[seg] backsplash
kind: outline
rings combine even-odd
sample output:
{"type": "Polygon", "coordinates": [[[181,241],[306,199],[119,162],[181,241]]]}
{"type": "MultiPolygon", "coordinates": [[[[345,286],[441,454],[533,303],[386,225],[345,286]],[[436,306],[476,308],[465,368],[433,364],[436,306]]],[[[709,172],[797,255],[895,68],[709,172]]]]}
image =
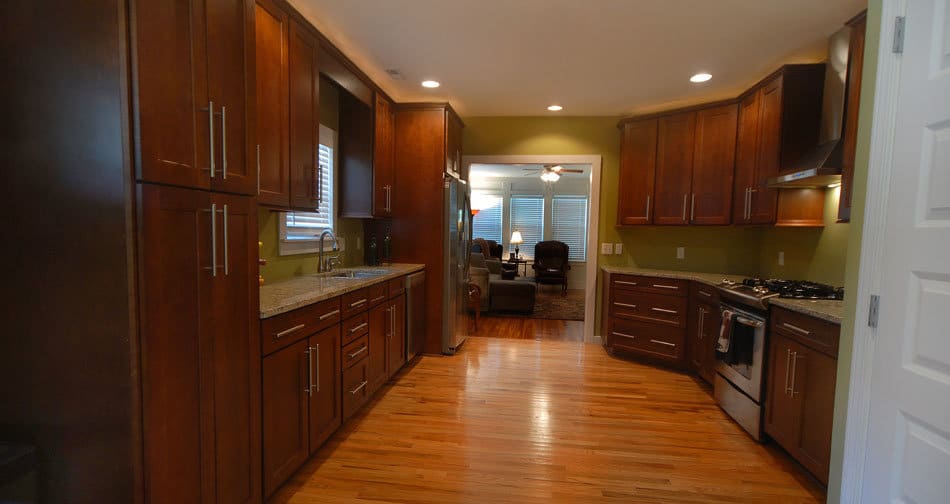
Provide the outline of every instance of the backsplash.
{"type": "MultiPolygon", "coordinates": [[[[279,219],[282,213],[263,208],[259,209],[259,239],[263,244],[260,257],[266,260],[267,264],[261,268],[261,272],[267,284],[306,274],[318,273],[318,254],[305,254],[280,256],[278,247],[279,235],[279,219]]],[[[342,267],[363,266],[363,225],[361,219],[347,219],[339,218],[336,223],[337,231],[337,236],[343,246],[342,267]]]]}

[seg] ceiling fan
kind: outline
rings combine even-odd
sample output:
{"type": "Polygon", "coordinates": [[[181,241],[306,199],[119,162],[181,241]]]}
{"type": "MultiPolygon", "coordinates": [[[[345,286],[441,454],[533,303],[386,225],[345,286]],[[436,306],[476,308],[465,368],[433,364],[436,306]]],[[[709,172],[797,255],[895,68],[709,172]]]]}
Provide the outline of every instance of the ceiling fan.
{"type": "Polygon", "coordinates": [[[561,175],[565,173],[583,173],[583,170],[577,169],[566,168],[560,165],[552,164],[546,164],[539,168],[522,168],[525,172],[525,176],[530,176],[539,173],[542,180],[546,182],[554,182],[558,181],[561,175]]]}

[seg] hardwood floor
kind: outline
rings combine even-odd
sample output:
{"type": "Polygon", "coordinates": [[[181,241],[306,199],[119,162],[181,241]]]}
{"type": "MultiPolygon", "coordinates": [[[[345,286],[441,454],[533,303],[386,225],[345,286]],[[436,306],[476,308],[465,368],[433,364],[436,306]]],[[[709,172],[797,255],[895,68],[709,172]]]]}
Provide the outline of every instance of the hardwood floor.
{"type": "Polygon", "coordinates": [[[821,488],[777,448],[756,444],[716,406],[709,392],[686,375],[610,357],[600,346],[571,342],[471,337],[454,357],[423,356],[408,367],[318,452],[270,502],[280,503],[378,502],[423,503],[471,502],[475,503],[628,502],[661,503],[736,502],[824,502],[821,488]]]}
{"type": "Polygon", "coordinates": [[[583,342],[583,321],[543,319],[520,318],[488,315],[482,315],[479,320],[478,331],[473,333],[474,336],[552,341],[564,341],[583,342]]]}

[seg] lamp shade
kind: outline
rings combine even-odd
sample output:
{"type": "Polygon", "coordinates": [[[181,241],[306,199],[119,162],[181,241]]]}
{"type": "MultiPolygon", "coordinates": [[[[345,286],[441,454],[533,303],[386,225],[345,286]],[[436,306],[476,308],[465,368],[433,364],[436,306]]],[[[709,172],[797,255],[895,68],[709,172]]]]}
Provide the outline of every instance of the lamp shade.
{"type": "Polygon", "coordinates": [[[511,236],[510,243],[515,245],[522,244],[523,242],[523,238],[520,232],[521,231],[514,231],[511,236]]]}

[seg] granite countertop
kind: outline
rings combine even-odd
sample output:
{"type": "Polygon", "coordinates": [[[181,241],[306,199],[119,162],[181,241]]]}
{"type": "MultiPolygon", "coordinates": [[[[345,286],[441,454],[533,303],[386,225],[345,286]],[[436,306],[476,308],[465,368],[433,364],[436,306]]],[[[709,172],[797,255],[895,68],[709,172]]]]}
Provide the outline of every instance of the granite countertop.
{"type": "Polygon", "coordinates": [[[287,280],[261,286],[259,296],[260,318],[264,319],[288,312],[295,309],[338,296],[375,284],[425,269],[423,264],[392,264],[387,266],[348,268],[342,268],[330,273],[306,275],[287,280]],[[382,274],[366,278],[339,278],[330,275],[347,271],[370,271],[383,273],[382,274]]]}
{"type": "MultiPolygon", "coordinates": [[[[842,300],[817,300],[793,299],[773,297],[767,301],[771,304],[840,325],[843,317],[844,305],[842,300]]],[[[602,270],[609,273],[632,274],[664,278],[670,278],[695,281],[718,287],[724,279],[739,281],[752,275],[741,276],[724,274],[652,269],[633,267],[625,267],[603,266],[602,270]]]]}

